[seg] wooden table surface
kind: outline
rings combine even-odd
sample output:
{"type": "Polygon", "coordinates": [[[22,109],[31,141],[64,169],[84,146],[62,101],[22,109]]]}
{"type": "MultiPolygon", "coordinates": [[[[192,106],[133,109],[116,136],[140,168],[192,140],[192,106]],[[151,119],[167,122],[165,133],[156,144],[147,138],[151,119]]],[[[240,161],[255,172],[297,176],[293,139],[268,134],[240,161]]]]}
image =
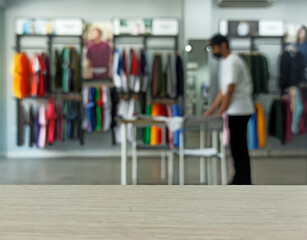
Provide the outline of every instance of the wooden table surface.
{"type": "Polygon", "coordinates": [[[263,239],[293,239],[298,240],[307,238],[307,186],[216,186],[212,187],[202,186],[0,186],[0,240],[46,240],[109,239],[205,239],[232,239],[236,240],[263,239]]]}

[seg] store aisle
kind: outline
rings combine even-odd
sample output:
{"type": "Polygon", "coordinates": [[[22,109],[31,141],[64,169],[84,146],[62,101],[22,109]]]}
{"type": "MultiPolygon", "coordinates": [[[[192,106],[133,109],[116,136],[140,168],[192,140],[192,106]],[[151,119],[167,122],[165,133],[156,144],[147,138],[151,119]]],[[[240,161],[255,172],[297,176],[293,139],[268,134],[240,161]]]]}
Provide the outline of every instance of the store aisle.
{"type": "MultiPolygon", "coordinates": [[[[0,184],[66,184],[91,185],[100,184],[107,185],[120,183],[120,158],[106,159],[91,158],[87,159],[73,159],[69,158],[61,159],[10,159],[2,158],[0,161],[0,184]]],[[[252,158],[252,175],[254,184],[275,185],[294,185],[307,184],[307,159],[303,158],[292,158],[278,159],[271,158],[267,159],[263,158],[252,158]]],[[[160,161],[158,158],[152,159],[147,158],[139,160],[139,174],[138,179],[139,184],[166,184],[160,178],[160,161]]],[[[198,184],[199,180],[199,167],[198,160],[194,159],[188,159],[186,165],[186,184],[198,184]]],[[[174,178],[174,183],[178,185],[178,161],[175,161],[174,178]]],[[[131,184],[131,166],[129,160],[128,169],[128,183],[131,184]]],[[[230,166],[228,172],[232,172],[230,166]]]]}

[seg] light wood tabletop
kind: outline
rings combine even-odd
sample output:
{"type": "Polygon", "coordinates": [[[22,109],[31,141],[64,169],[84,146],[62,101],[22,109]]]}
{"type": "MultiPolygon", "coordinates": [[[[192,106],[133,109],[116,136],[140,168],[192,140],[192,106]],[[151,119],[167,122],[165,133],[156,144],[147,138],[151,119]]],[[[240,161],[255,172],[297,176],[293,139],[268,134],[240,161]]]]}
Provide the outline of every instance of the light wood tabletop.
{"type": "Polygon", "coordinates": [[[0,240],[35,240],[118,239],[211,239],[271,239],[297,239],[307,239],[307,187],[302,186],[177,186],[0,186],[0,240]]]}

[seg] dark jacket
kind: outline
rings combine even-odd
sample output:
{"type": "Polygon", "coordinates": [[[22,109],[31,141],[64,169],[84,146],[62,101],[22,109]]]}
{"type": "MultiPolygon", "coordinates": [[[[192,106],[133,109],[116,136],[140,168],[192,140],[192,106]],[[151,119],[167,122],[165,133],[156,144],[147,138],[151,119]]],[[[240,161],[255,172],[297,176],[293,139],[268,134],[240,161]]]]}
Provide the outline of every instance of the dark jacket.
{"type": "Polygon", "coordinates": [[[285,90],[285,89],[292,86],[297,86],[302,82],[304,81],[304,57],[302,53],[300,52],[291,52],[285,51],[282,55],[280,61],[280,69],[279,86],[283,94],[285,90]]]}

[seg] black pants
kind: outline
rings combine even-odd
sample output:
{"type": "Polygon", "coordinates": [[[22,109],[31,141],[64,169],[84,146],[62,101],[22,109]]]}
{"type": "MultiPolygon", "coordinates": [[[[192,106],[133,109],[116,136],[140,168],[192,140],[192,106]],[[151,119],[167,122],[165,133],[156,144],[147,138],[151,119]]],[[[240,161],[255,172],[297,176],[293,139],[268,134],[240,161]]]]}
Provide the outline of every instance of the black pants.
{"type": "Polygon", "coordinates": [[[250,157],[249,156],[247,141],[247,125],[249,120],[251,116],[247,115],[245,116],[229,116],[230,143],[231,147],[231,151],[234,161],[235,174],[233,180],[231,184],[238,185],[250,185],[251,183],[250,157]]]}

